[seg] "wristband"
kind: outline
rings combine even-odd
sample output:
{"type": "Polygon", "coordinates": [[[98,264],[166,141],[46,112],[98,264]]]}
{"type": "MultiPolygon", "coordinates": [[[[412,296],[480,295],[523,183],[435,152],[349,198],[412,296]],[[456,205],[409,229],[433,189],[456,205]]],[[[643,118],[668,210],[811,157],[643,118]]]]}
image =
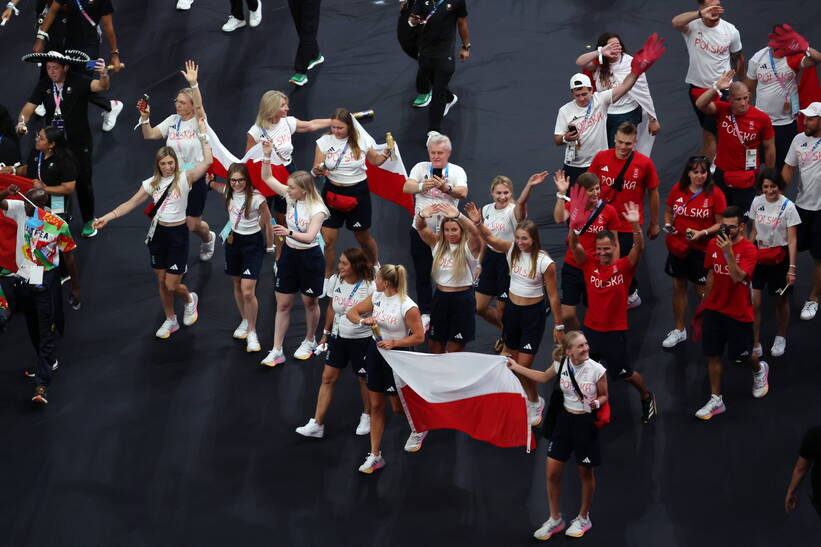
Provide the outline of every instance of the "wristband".
{"type": "Polygon", "coordinates": [[[49,35],[45,31],[39,30],[38,30],[36,35],[36,39],[44,40],[48,40],[49,39],[49,35]]]}
{"type": "Polygon", "coordinates": [[[111,53],[111,55],[115,55],[119,56],[119,50],[112,50],[111,53]]]}
{"type": "Polygon", "coordinates": [[[323,329],[323,335],[330,335],[331,333],[331,332],[325,329],[323,329]]]}
{"type": "Polygon", "coordinates": [[[422,193],[424,189],[424,184],[423,182],[419,182],[418,185],[418,193],[422,193]]]}
{"type": "Polygon", "coordinates": [[[358,323],[360,326],[364,326],[364,322],[363,324],[364,319],[362,318],[361,317],[358,323]]]}
{"type": "Polygon", "coordinates": [[[13,166],[12,167],[12,174],[16,176],[16,174],[17,166],[15,165],[13,166]]]}
{"type": "Polygon", "coordinates": [[[721,95],[721,91],[717,86],[716,84],[713,84],[712,88],[719,96],[721,95]]]}
{"type": "Polygon", "coordinates": [[[709,234],[707,230],[705,230],[707,229],[703,230],[704,234],[705,237],[709,237],[709,234]]]}
{"type": "Polygon", "coordinates": [[[811,56],[811,54],[809,46],[805,52],[804,51],[805,57],[810,58],[811,56]]]}
{"type": "Polygon", "coordinates": [[[6,6],[7,8],[12,10],[17,17],[19,14],[19,10],[10,0],[6,6]]]}
{"type": "Polygon", "coordinates": [[[189,85],[190,89],[194,89],[198,88],[198,83],[193,83],[195,84],[189,85]]]}
{"type": "Polygon", "coordinates": [[[143,125],[150,124],[150,118],[146,118],[146,119],[143,120],[143,119],[140,120],[138,125],[143,125]]]}
{"type": "Polygon", "coordinates": [[[602,53],[603,47],[602,48],[601,46],[597,48],[598,56],[598,62],[600,65],[603,64],[603,57],[602,53]]]}
{"type": "Polygon", "coordinates": [[[796,269],[797,269],[797,266],[793,264],[791,264],[790,263],[789,268],[796,269]]]}
{"type": "Polygon", "coordinates": [[[565,194],[564,194],[557,192],[556,195],[557,198],[565,201],[569,202],[572,200],[565,194]]]}
{"type": "Polygon", "coordinates": [[[564,331],[565,329],[565,325],[563,324],[558,324],[554,326],[554,330],[564,331]]]}

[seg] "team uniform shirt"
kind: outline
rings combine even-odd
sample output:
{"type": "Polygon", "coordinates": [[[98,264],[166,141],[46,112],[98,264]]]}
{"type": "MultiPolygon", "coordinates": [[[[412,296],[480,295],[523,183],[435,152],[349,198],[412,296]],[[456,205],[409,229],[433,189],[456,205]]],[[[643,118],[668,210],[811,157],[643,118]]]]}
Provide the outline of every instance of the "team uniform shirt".
{"type": "Polygon", "coordinates": [[[544,251],[539,252],[536,262],[535,275],[531,276],[531,253],[527,252],[520,252],[518,259],[514,264],[512,260],[512,255],[514,244],[509,249],[507,255],[507,260],[510,267],[510,278],[509,293],[525,298],[533,298],[542,297],[544,293],[544,286],[543,275],[553,262],[552,258],[544,251]]]}
{"type": "MultiPolygon", "coordinates": [[[[186,178],[184,173],[181,173],[177,182],[177,188],[169,190],[167,195],[156,214],[158,222],[171,224],[180,222],[186,220],[186,211],[190,186],[186,178]]],[[[146,179],[142,183],[143,190],[150,195],[155,205],[166,189],[173,182],[173,176],[170,177],[162,177],[156,189],[152,190],[151,183],[153,178],[146,179]]]]}
{"type": "Polygon", "coordinates": [[[708,241],[703,237],[698,240],[686,240],[686,232],[688,228],[697,231],[702,231],[716,224],[715,215],[723,213],[727,206],[726,197],[720,189],[714,186],[709,194],[702,191],[691,192],[689,187],[683,192],[676,183],[671,190],[665,204],[672,209],[674,218],[672,223],[677,232],[666,237],[683,238],[690,247],[705,252],[708,241]]]}
{"type": "Polygon", "coordinates": [[[417,304],[407,296],[403,300],[398,293],[389,297],[382,292],[374,292],[372,296],[373,309],[372,316],[376,320],[381,332],[381,335],[384,340],[398,340],[406,337],[409,329],[405,320],[406,313],[413,308],[418,308],[417,304]]]}
{"type": "Polygon", "coordinates": [[[355,158],[347,139],[338,139],[332,135],[324,135],[316,141],[318,148],[325,156],[326,177],[335,183],[344,186],[353,185],[366,179],[366,156],[368,151],[376,145],[375,141],[371,138],[365,138],[361,135],[358,143],[360,150],[359,159],[355,158]]]}
{"type": "Polygon", "coordinates": [[[69,71],[62,86],[55,84],[46,76],[40,80],[29,98],[30,103],[43,105],[46,111],[45,121],[47,125],[52,125],[55,117],[56,104],[60,103],[60,115],[64,124],[64,132],[69,147],[73,150],[87,146],[92,142],[92,136],[88,120],[88,103],[91,92],[91,84],[92,80],[80,74],[76,74],[69,71]]]}
{"type": "Polygon", "coordinates": [[[375,287],[374,283],[363,279],[358,283],[352,284],[340,279],[338,275],[334,273],[328,281],[328,290],[334,315],[333,325],[331,331],[333,335],[348,339],[360,339],[370,337],[373,332],[369,326],[356,324],[347,319],[346,314],[351,308],[361,302],[374,293],[375,287]]]}
{"type": "Polygon", "coordinates": [[[563,368],[556,360],[552,365],[557,374],[561,367],[560,387],[564,396],[564,406],[568,411],[577,412],[591,412],[590,402],[598,396],[596,384],[606,372],[606,368],[598,362],[588,358],[583,363],[573,366],[568,358],[563,368]],[[577,384],[585,399],[581,401],[570,377],[570,371],[568,367],[572,367],[572,371],[577,384]]]}
{"type": "Polygon", "coordinates": [[[198,138],[199,128],[197,119],[193,117],[188,120],[183,120],[181,116],[174,114],[162,121],[157,127],[166,141],[166,145],[174,149],[177,155],[181,170],[190,169],[203,160],[202,146],[198,138]]]}
{"type": "Polygon", "coordinates": [[[726,185],[741,188],[748,188],[754,185],[755,175],[760,165],[762,153],[760,149],[764,140],[774,139],[774,130],[769,116],[757,108],[750,106],[745,114],[738,116],[732,115],[730,103],[723,101],[716,101],[716,118],[718,130],[718,139],[715,165],[724,172],[748,170],[750,174],[747,181],[739,185],[733,185],[725,179],[726,185]],[[746,158],[747,150],[755,150],[755,168],[747,170],[746,165],[746,158]]]}
{"type": "Polygon", "coordinates": [[[40,266],[45,271],[49,271],[59,266],[60,259],[59,252],[69,252],[75,249],[76,245],[70,233],[68,223],[45,209],[37,208],[32,217],[27,217],[24,202],[17,200],[6,200],[8,210],[2,212],[5,216],[17,223],[15,251],[15,258],[18,268],[17,275],[28,280],[32,269],[40,266]]]}
{"type": "MultiPolygon", "coordinates": [[[[619,216],[614,207],[606,203],[604,208],[594,221],[585,232],[578,236],[588,258],[588,259],[595,258],[595,243],[597,234],[604,230],[617,231],[620,224],[619,216]]],[[[576,261],[570,248],[569,245],[564,258],[565,263],[580,269],[581,267],[576,261]]],[[[570,202],[565,202],[564,206],[565,210],[570,211],[570,202]]],[[[590,210],[587,214],[592,214],[595,208],[590,210]]]]}
{"type": "MultiPolygon", "coordinates": [[[[76,167],[74,162],[68,155],[59,160],[54,154],[47,158],[43,154],[32,149],[27,165],[27,177],[40,180],[47,187],[55,187],[68,182],[76,181],[77,176],[76,167]]],[[[54,214],[69,214],[70,206],[72,201],[68,195],[61,195],[49,194],[50,206],[54,214]]]]}
{"type": "Polygon", "coordinates": [[[21,161],[21,155],[19,142],[9,136],[4,135],[0,135],[0,163],[2,163],[6,166],[12,166],[21,161]]]}
{"type": "Polygon", "coordinates": [[[788,228],[800,224],[801,219],[793,202],[782,195],[774,202],[769,202],[763,194],[758,196],[752,201],[750,209],[747,214],[749,218],[754,220],[756,231],[756,238],[759,248],[781,247],[788,245],[788,228]]]}
{"type": "Polygon", "coordinates": [[[624,175],[622,190],[617,192],[613,187],[616,178],[627,160],[617,158],[615,149],[609,149],[599,152],[593,159],[588,171],[597,175],[601,182],[601,198],[607,203],[611,204],[620,215],[618,232],[632,232],[631,224],[621,217],[621,213],[626,211],[625,205],[630,202],[638,204],[640,215],[639,225],[644,224],[644,197],[646,190],[654,189],[659,187],[659,178],[653,162],[646,156],[637,151],[633,150],[633,158],[624,175]]]}
{"type": "Polygon", "coordinates": [[[586,286],[588,302],[584,325],[589,328],[600,332],[623,331],[628,329],[627,308],[627,300],[629,293],[629,287],[634,276],[635,268],[630,262],[629,257],[625,256],[606,266],[597,259],[587,259],[582,267],[586,286]]]}
{"type": "Polygon", "coordinates": [[[712,289],[703,302],[704,309],[716,311],[740,322],[753,322],[754,318],[751,296],[751,282],[756,264],[757,250],[753,243],[743,238],[731,247],[739,266],[747,275],[741,282],[735,283],[730,276],[728,266],[722,250],[718,246],[715,239],[709,242],[705,256],[704,267],[713,272],[713,282],[712,289]]]}
{"type": "MultiPolygon", "coordinates": [[[[288,229],[294,232],[307,232],[312,219],[315,215],[321,215],[324,221],[330,215],[323,203],[310,203],[305,199],[296,201],[288,197],[286,199],[287,203],[286,222],[288,229]]],[[[312,242],[307,244],[298,241],[292,238],[286,238],[287,245],[295,249],[307,249],[319,245],[320,232],[318,231],[316,236],[312,242]]]]}
{"type": "Polygon", "coordinates": [[[249,128],[247,134],[251,136],[256,143],[263,139],[272,141],[273,151],[272,155],[277,155],[282,165],[289,165],[292,161],[293,148],[292,137],[296,130],[297,124],[297,119],[292,116],[282,118],[270,128],[264,129],[255,124],[249,128]]]}
{"type": "Polygon", "coordinates": [[[570,125],[575,126],[580,137],[581,147],[577,150],[575,141],[567,144],[564,162],[567,166],[588,168],[597,152],[608,149],[606,122],[608,109],[612,103],[612,89],[593,93],[588,106],[582,107],[578,106],[574,100],[567,103],[560,108],[557,116],[554,135],[563,135],[567,132],[570,125]]]}
{"type": "Polygon", "coordinates": [[[787,57],[775,58],[769,46],[757,51],[749,61],[746,77],[757,82],[755,94],[756,98],[756,107],[766,113],[771,119],[773,126],[779,126],[791,124],[798,112],[792,112],[791,98],[794,94],[797,101],[797,74],[800,70],[803,53],[787,57]]]}
{"type": "Polygon", "coordinates": [[[412,3],[411,14],[418,15],[425,22],[421,27],[418,39],[419,56],[435,58],[452,57],[455,43],[455,37],[458,19],[467,17],[468,13],[465,0],[449,0],[445,3],[441,0],[420,0],[412,3]]]}
{"type": "Polygon", "coordinates": [[[255,190],[251,197],[251,201],[248,212],[248,216],[246,219],[245,208],[246,198],[244,193],[234,192],[227,206],[228,217],[231,224],[231,230],[235,233],[241,235],[251,235],[261,231],[259,209],[261,204],[265,202],[265,197],[255,190]]]}
{"type": "Polygon", "coordinates": [[[683,34],[689,57],[689,66],[685,82],[699,88],[710,88],[724,72],[730,70],[730,54],[738,52],[742,49],[742,45],[739,32],[735,26],[721,18],[715,27],[709,27],[699,18],[688,23],[687,29],[683,34]]]}
{"type": "Polygon", "coordinates": [[[97,28],[103,16],[112,14],[114,10],[111,0],[55,0],[49,9],[64,9],[63,13],[66,19],[66,38],[65,49],[77,49],[95,57],[99,50],[100,35],[97,28]]]}
{"type": "MultiPolygon", "coordinates": [[[[415,215],[429,205],[444,202],[458,207],[459,200],[433,186],[427,191],[415,194],[415,215]]],[[[467,177],[464,169],[457,165],[448,162],[441,175],[445,182],[454,188],[467,186],[467,177]]],[[[425,180],[432,178],[432,167],[430,161],[416,163],[408,177],[421,183],[425,180]]],[[[438,233],[439,227],[445,215],[436,212],[431,218],[425,219],[428,226],[434,233],[438,233]]],[[[414,220],[410,226],[414,226],[414,220]]]]}
{"type": "Polygon", "coordinates": [[[493,236],[506,241],[513,241],[515,237],[515,229],[518,224],[515,213],[516,204],[510,203],[505,207],[499,210],[495,206],[495,202],[484,206],[481,211],[483,222],[493,236]]]}
{"type": "MultiPolygon", "coordinates": [[[[630,112],[641,106],[649,115],[656,117],[655,110],[646,77],[643,72],[638,78],[632,89],[610,105],[607,111],[609,115],[624,114],[630,112]]],[[[609,85],[604,81],[601,68],[597,68],[594,76],[594,80],[597,90],[611,89],[621,84],[631,72],[631,63],[633,58],[630,54],[623,53],[618,61],[610,63],[609,68],[611,75],[609,79],[609,85]]],[[[597,59],[594,63],[598,66],[597,59]]]]}
{"type": "Polygon", "coordinates": [[[795,135],[785,158],[785,163],[793,167],[798,167],[801,177],[795,204],[804,210],[817,211],[821,210],[821,137],[809,137],[803,132],[795,135]]]}
{"type": "MultiPolygon", "coordinates": [[[[472,286],[474,279],[474,273],[479,263],[478,257],[474,257],[466,242],[463,243],[466,260],[466,263],[461,277],[456,277],[456,267],[454,259],[454,252],[457,248],[458,244],[449,244],[450,249],[447,253],[443,254],[438,263],[438,268],[433,269],[433,281],[438,285],[449,287],[459,287],[472,286]]],[[[432,249],[432,253],[435,259],[440,244],[438,242],[432,249]]]]}

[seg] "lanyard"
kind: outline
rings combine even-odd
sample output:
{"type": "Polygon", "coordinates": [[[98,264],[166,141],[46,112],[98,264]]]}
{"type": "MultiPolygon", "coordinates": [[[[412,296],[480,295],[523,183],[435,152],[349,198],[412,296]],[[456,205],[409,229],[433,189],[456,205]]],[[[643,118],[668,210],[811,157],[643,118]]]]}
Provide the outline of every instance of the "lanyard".
{"type": "Polygon", "coordinates": [[[62,93],[64,86],[58,89],[55,83],[52,83],[53,96],[55,105],[55,110],[54,115],[61,115],[62,93]]]}
{"type": "Polygon", "coordinates": [[[180,157],[182,157],[182,149],[180,141],[181,139],[180,134],[180,130],[182,119],[181,115],[178,119],[175,130],[176,138],[176,144],[180,157]]]}
{"type": "Polygon", "coordinates": [[[357,292],[363,281],[360,279],[355,285],[349,295],[343,303],[343,310],[347,311],[347,310],[352,302],[352,299],[355,293],[357,292]]]}
{"type": "Polygon", "coordinates": [[[81,0],[75,0],[76,3],[79,10],[83,16],[88,22],[92,27],[96,27],[97,23],[90,17],[83,7],[82,4],[81,0]]]}
{"type": "Polygon", "coordinates": [[[282,162],[286,162],[289,160],[280,153],[275,144],[273,138],[269,137],[268,133],[264,128],[260,127],[261,132],[263,137],[270,142],[273,150],[275,152],[282,162]]]}
{"type": "Polygon", "coordinates": [[[732,122],[733,123],[736,135],[738,138],[743,147],[747,148],[747,145],[744,139],[741,135],[740,130],[735,117],[733,114],[729,114],[729,117],[732,122]]]}
{"type": "Polygon", "coordinates": [[[330,171],[332,171],[337,169],[344,156],[344,155],[347,151],[349,143],[349,140],[346,140],[345,144],[342,151],[338,157],[336,162],[334,166],[331,168],[325,167],[330,171]]]}
{"type": "Polygon", "coordinates": [[[681,211],[681,214],[685,214],[687,205],[691,202],[703,191],[703,187],[702,187],[690,197],[684,205],[680,207],[673,210],[673,215],[672,224],[675,224],[675,219],[678,215],[678,211],[681,211]]]}
{"type": "Polygon", "coordinates": [[[294,219],[295,228],[296,228],[298,232],[303,233],[307,232],[307,228],[305,231],[301,230],[299,226],[298,211],[298,205],[299,201],[294,201],[293,203],[294,219]]]}
{"type": "Polygon", "coordinates": [[[43,154],[44,153],[40,152],[38,158],[37,166],[38,180],[42,181],[43,183],[43,179],[41,173],[41,167],[43,158],[43,154]]]}
{"type": "MultiPolygon", "coordinates": [[[[449,166],[449,162],[445,167],[442,174],[442,178],[447,179],[448,175],[449,166]]],[[[433,169],[432,164],[429,169],[429,178],[433,178],[433,169]]]]}
{"type": "Polygon", "coordinates": [[[820,137],[812,148],[811,152],[815,152],[816,148],[818,148],[819,144],[821,144],[821,139],[820,137]]]}
{"type": "Polygon", "coordinates": [[[779,225],[783,214],[787,206],[790,202],[789,198],[784,197],[784,201],[776,218],[772,225],[772,231],[768,240],[768,247],[772,247],[773,242],[775,237],[775,230],[779,225]]]}
{"type": "Polygon", "coordinates": [[[769,55],[771,66],[772,71],[775,77],[775,78],[779,85],[785,93],[788,91],[787,86],[784,84],[775,67],[775,61],[772,48],[768,48],[769,55]]]}
{"type": "Polygon", "coordinates": [[[603,207],[603,200],[598,200],[598,201],[586,220],[586,224],[590,223],[592,217],[596,214],[600,207],[603,207]]]}
{"type": "Polygon", "coordinates": [[[236,218],[234,224],[233,228],[235,229],[237,228],[240,221],[240,219],[247,204],[247,198],[243,203],[242,207],[238,210],[236,218]]]}
{"type": "Polygon", "coordinates": [[[444,0],[438,0],[437,4],[434,6],[432,10],[427,16],[424,20],[422,24],[426,24],[437,11],[440,6],[444,3],[444,0]]]}

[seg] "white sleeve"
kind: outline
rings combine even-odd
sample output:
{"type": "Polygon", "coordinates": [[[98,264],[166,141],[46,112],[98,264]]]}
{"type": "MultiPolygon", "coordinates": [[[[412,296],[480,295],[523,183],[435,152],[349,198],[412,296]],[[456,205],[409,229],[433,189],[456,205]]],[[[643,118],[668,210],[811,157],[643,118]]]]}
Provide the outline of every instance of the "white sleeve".
{"type": "Polygon", "coordinates": [[[320,151],[324,154],[327,152],[328,146],[328,135],[323,135],[323,136],[316,140],[316,144],[320,151]]]}
{"type": "Polygon", "coordinates": [[[467,186],[467,178],[466,173],[461,166],[455,166],[458,167],[451,175],[449,172],[449,183],[454,187],[467,186]]]}
{"type": "Polygon", "coordinates": [[[692,21],[691,21],[686,25],[686,29],[681,33],[686,37],[690,35],[693,31],[693,26],[696,22],[700,21],[700,19],[696,19],[692,21]]]}
{"type": "Polygon", "coordinates": [[[746,217],[750,219],[755,219],[755,211],[758,206],[758,197],[757,197],[751,202],[749,210],[745,213],[746,217]]]}
{"type": "Polygon", "coordinates": [[[315,215],[321,214],[326,220],[329,216],[329,212],[323,203],[316,203],[312,205],[310,211],[310,217],[312,220],[315,215]]]}
{"type": "Polygon", "coordinates": [[[402,302],[400,308],[403,320],[404,320],[406,315],[408,311],[414,308],[418,307],[414,301],[409,298],[405,298],[402,302]]]}
{"type": "Polygon", "coordinates": [[[802,222],[799,214],[798,213],[794,202],[790,201],[790,202],[787,206],[784,214],[787,226],[790,227],[798,225],[802,222]]]}
{"type": "Polygon", "coordinates": [[[292,116],[288,116],[287,118],[286,116],[286,123],[291,134],[293,134],[296,132],[297,124],[297,120],[296,118],[292,116]]]}
{"type": "Polygon", "coordinates": [[[421,182],[427,177],[428,172],[426,166],[426,162],[418,162],[412,169],[410,174],[408,178],[421,182]]]}
{"type": "Polygon", "coordinates": [[[552,367],[555,371],[558,374],[560,366],[560,362],[558,361],[553,361],[552,366],[552,367]]]}
{"type": "Polygon", "coordinates": [[[6,217],[15,221],[19,225],[25,224],[25,206],[23,202],[19,200],[6,200],[7,205],[7,209],[4,213],[6,217]]]}
{"type": "Polygon", "coordinates": [[[609,89],[604,91],[595,93],[594,97],[598,97],[601,102],[601,107],[605,113],[607,108],[612,104],[613,100],[613,89],[609,89]]]}
{"type": "Polygon", "coordinates": [[[759,63],[761,55],[761,50],[753,56],[753,57],[749,59],[746,73],[746,77],[752,80],[757,80],[757,67],[759,63]]]}
{"type": "Polygon", "coordinates": [[[156,128],[159,129],[163,137],[167,138],[170,127],[176,123],[179,116],[175,114],[169,116],[161,122],[156,128]]]}
{"type": "Polygon", "coordinates": [[[798,162],[797,140],[798,136],[796,136],[791,143],[787,153],[785,157],[785,164],[789,165],[792,167],[798,166],[799,160],[798,162]]]}
{"type": "Polygon", "coordinates": [[[742,45],[739,31],[733,25],[732,32],[733,33],[730,45],[730,52],[733,54],[740,52],[742,48],[742,45]]]}
{"type": "Polygon", "coordinates": [[[252,204],[251,206],[253,210],[258,210],[259,208],[266,200],[264,196],[257,192],[252,193],[252,204]]]}
{"type": "Polygon", "coordinates": [[[248,129],[247,134],[250,135],[257,143],[260,139],[262,134],[261,132],[261,128],[255,124],[248,129]]]}
{"type": "Polygon", "coordinates": [[[150,178],[143,181],[142,180],[141,186],[144,191],[150,196],[153,198],[150,184],[152,179],[150,178]]]}
{"type": "Polygon", "coordinates": [[[564,108],[560,108],[557,115],[555,128],[554,129],[554,135],[564,135],[567,131],[568,121],[565,113],[564,108]]]}

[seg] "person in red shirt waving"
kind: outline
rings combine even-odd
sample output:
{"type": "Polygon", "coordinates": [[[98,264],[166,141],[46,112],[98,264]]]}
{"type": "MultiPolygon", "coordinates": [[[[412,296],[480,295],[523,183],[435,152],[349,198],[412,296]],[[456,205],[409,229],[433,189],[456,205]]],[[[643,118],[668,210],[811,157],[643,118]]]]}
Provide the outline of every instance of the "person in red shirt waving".
{"type": "Polygon", "coordinates": [[[760,164],[760,149],[763,144],[766,167],[775,168],[775,151],[774,130],[769,116],[764,112],[750,105],[750,91],[743,82],[731,82],[736,71],[728,70],[716,81],[712,88],[703,93],[696,101],[696,106],[705,113],[716,117],[718,134],[715,176],[716,183],[726,195],[728,203],[740,207],[742,211],[747,211],[755,195],[754,187],[760,164]],[[729,102],[715,99],[724,89],[729,89],[729,102]]]}
{"type": "Polygon", "coordinates": [[[696,417],[705,421],[726,410],[721,393],[722,355],[726,345],[730,359],[751,363],[753,370],[753,382],[752,393],[755,398],[764,397],[768,392],[768,365],[753,353],[753,323],[754,317],[750,286],[756,263],[757,250],[753,243],[744,237],[741,223],[743,211],[735,206],[729,206],[724,212],[721,226],[716,238],[708,243],[704,265],[708,270],[705,297],[701,306],[703,313],[703,352],[708,361],[708,372],[711,391],[710,400],[695,413],[696,417]]]}
{"type": "MultiPolygon", "coordinates": [[[[627,292],[643,250],[643,238],[639,222],[640,212],[637,204],[628,202],[622,216],[632,227],[633,240],[628,255],[617,259],[619,252],[618,240],[612,231],[606,230],[596,234],[596,258],[589,257],[576,232],[583,225],[584,217],[578,215],[570,222],[570,247],[575,259],[582,267],[588,298],[588,309],[582,329],[591,346],[591,355],[608,369],[611,379],[624,379],[639,391],[642,402],[642,422],[648,424],[654,422],[657,414],[655,396],[647,390],[642,376],[631,368],[627,351],[627,292]]],[[[574,198],[583,197],[583,191],[579,188],[574,198]]]]}
{"type": "MultiPolygon", "coordinates": [[[[615,147],[598,153],[594,158],[588,171],[597,175],[601,182],[602,199],[613,206],[618,213],[625,213],[627,203],[634,203],[638,205],[640,227],[644,222],[644,202],[645,194],[649,194],[650,210],[650,225],[647,233],[650,239],[655,239],[660,234],[659,215],[660,200],[658,191],[659,181],[656,169],[651,159],[634,149],[637,142],[637,127],[630,122],[622,122],[615,133],[615,147]]],[[[632,228],[629,222],[621,219],[617,231],[622,257],[628,254],[632,245],[632,228]]],[[[642,304],[638,292],[638,281],[634,278],[630,287],[628,303],[628,310],[642,304]]]]}

